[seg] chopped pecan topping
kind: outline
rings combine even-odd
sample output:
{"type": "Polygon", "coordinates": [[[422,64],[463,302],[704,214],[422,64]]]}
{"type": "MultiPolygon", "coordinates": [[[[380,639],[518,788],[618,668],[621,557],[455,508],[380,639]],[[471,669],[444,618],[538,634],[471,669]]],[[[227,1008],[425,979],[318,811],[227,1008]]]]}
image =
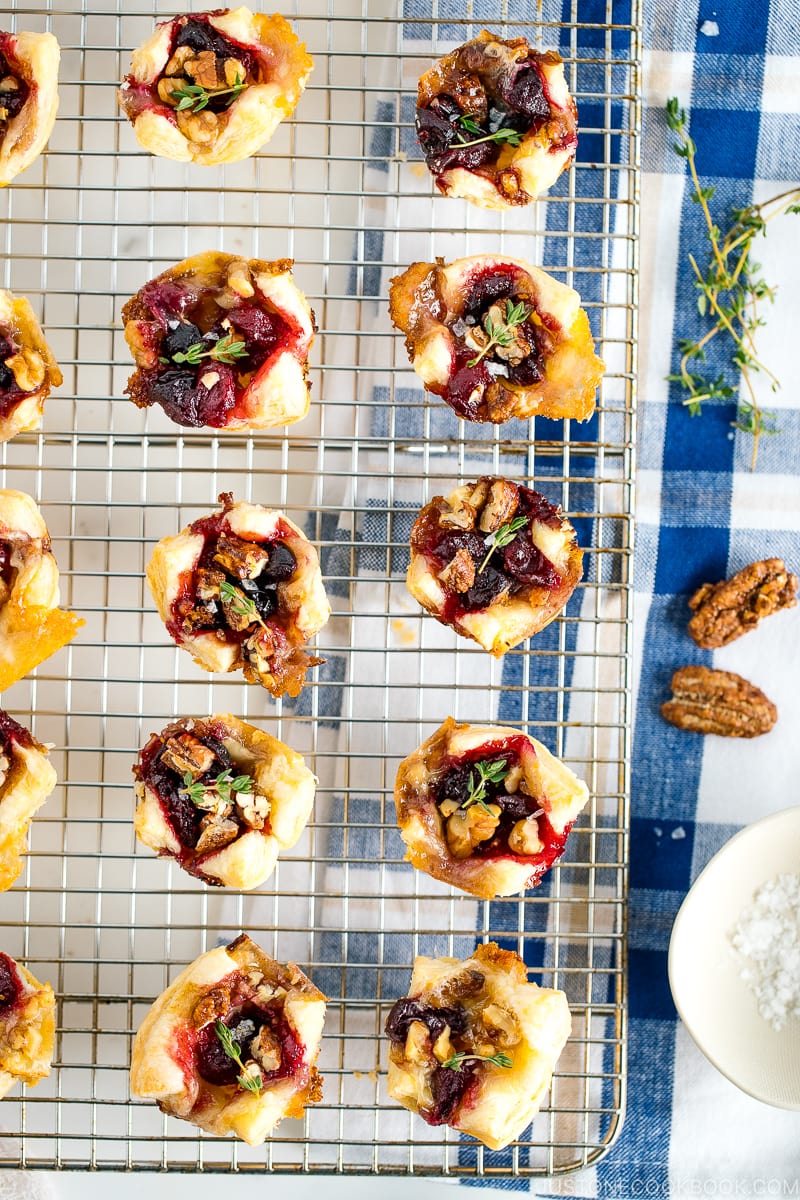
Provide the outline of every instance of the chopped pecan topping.
{"type": "Polygon", "coordinates": [[[201,822],[201,834],[196,846],[196,851],[198,855],[223,848],[236,839],[239,833],[239,826],[237,822],[229,819],[220,819],[213,813],[209,813],[201,822]]]}
{"type": "Polygon", "coordinates": [[[240,538],[234,535],[221,534],[218,540],[213,560],[219,564],[231,575],[240,579],[253,579],[260,574],[269,557],[268,551],[258,544],[240,538]]]}
{"type": "Polygon", "coordinates": [[[517,487],[512,483],[504,479],[496,479],[491,486],[488,500],[481,513],[479,527],[482,532],[492,533],[511,520],[517,510],[519,502],[519,493],[517,487]]]}
{"type": "Polygon", "coordinates": [[[439,573],[439,577],[444,584],[454,590],[461,593],[466,592],[474,584],[476,573],[476,564],[466,548],[461,547],[448,565],[439,573]]]}
{"type": "Polygon", "coordinates": [[[714,584],[706,583],[694,593],[688,603],[695,615],[689,620],[688,631],[695,642],[703,648],[712,649],[727,645],[758,625],[762,618],[782,609],[796,606],[797,576],[789,572],[781,558],[772,558],[751,564],[740,571],[729,580],[714,584]]]}
{"type": "Polygon", "coordinates": [[[247,630],[256,624],[260,623],[260,617],[252,602],[240,589],[231,585],[221,600],[221,605],[225,620],[230,629],[239,632],[247,630]]]}
{"type": "Polygon", "coordinates": [[[192,1020],[196,1028],[200,1028],[219,1016],[223,1016],[228,1012],[231,1002],[231,991],[226,985],[213,988],[202,997],[195,1006],[192,1013],[192,1020]]]}
{"type": "Polygon", "coordinates": [[[201,600],[215,600],[219,598],[220,586],[225,580],[224,572],[211,568],[201,568],[196,571],[195,582],[196,597],[201,600]]]}
{"type": "Polygon", "coordinates": [[[471,530],[475,528],[477,517],[477,509],[472,503],[459,499],[454,506],[441,512],[439,519],[440,524],[444,527],[465,530],[471,530]]]}
{"type": "Polygon", "coordinates": [[[676,670],[672,679],[673,699],[663,704],[661,708],[662,717],[679,728],[705,734],[711,733],[731,737],[755,737],[770,731],[778,717],[776,706],[756,687],[740,676],[731,672],[710,669],[703,666],[688,666],[676,670]]]}
{"type": "Polygon", "coordinates": [[[168,738],[161,756],[163,763],[177,772],[182,776],[188,773],[195,780],[208,771],[215,761],[216,757],[213,751],[190,733],[183,733],[176,737],[168,738]]]}
{"type": "Polygon", "coordinates": [[[264,828],[269,814],[271,805],[267,796],[253,792],[254,793],[234,793],[238,812],[243,822],[252,829],[260,830],[264,828]]]}
{"type": "Polygon", "coordinates": [[[460,859],[469,857],[475,846],[491,838],[499,824],[501,810],[498,805],[490,804],[487,811],[481,806],[476,804],[466,810],[460,808],[447,819],[446,836],[449,848],[455,858],[460,859]]]}
{"type": "Polygon", "coordinates": [[[281,1064],[281,1051],[280,1042],[267,1026],[262,1026],[259,1032],[252,1040],[249,1047],[250,1053],[258,1064],[267,1072],[278,1070],[281,1064]]]}

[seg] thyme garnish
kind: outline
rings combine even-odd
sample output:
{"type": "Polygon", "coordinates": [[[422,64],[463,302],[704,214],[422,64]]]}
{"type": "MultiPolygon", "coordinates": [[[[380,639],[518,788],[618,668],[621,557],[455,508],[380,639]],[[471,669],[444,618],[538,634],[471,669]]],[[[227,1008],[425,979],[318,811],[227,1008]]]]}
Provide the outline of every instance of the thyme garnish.
{"type": "Polygon", "coordinates": [[[230,769],[225,769],[214,780],[207,782],[195,780],[190,772],[185,773],[183,779],[184,786],[178,793],[188,795],[192,803],[199,804],[206,794],[215,792],[224,803],[233,803],[232,793],[245,794],[253,794],[253,779],[248,775],[243,775],[232,777],[230,769]]]}
{"type": "Polygon", "coordinates": [[[487,783],[501,783],[509,773],[505,759],[492,762],[480,761],[475,764],[475,771],[471,771],[468,784],[469,789],[467,797],[459,807],[466,809],[475,803],[492,815],[486,800],[487,783]]]}
{"type": "Polygon", "coordinates": [[[478,1060],[488,1062],[500,1067],[509,1068],[514,1064],[512,1058],[503,1052],[498,1052],[493,1055],[469,1054],[463,1052],[454,1054],[453,1056],[441,1064],[445,1069],[449,1069],[459,1073],[464,1062],[472,1060],[478,1060]]]}
{"type": "Polygon", "coordinates": [[[530,309],[521,301],[514,305],[509,297],[506,302],[506,315],[504,321],[496,325],[492,321],[488,312],[483,321],[483,327],[490,340],[487,343],[474,358],[468,361],[466,365],[471,368],[475,366],[489,353],[497,346],[506,346],[512,343],[517,337],[517,328],[529,315],[530,309]]]}
{"type": "Polygon", "coordinates": [[[478,570],[478,575],[483,572],[495,550],[503,548],[513,541],[518,532],[528,523],[529,518],[524,516],[517,516],[508,523],[501,526],[495,531],[487,536],[484,543],[488,551],[478,570]]]}
{"type": "Polygon", "coordinates": [[[212,347],[204,342],[198,342],[189,346],[186,351],[177,351],[169,357],[160,357],[159,361],[163,363],[187,364],[192,366],[199,365],[202,360],[208,358],[221,363],[231,364],[236,360],[247,355],[246,345],[244,341],[234,341],[233,333],[229,333],[218,339],[212,347]]]}
{"type": "Polygon", "coordinates": [[[706,346],[719,334],[727,334],[733,343],[730,362],[738,372],[748,397],[739,399],[733,427],[753,437],[751,469],[755,469],[760,436],[780,433],[774,424],[777,414],[760,406],[752,377],[759,372],[765,375],[773,392],[779,389],[779,380],[757,356],[756,331],[765,324],[758,307],[761,301],[774,302],[776,291],[758,274],[761,268],[750,257],[756,235],[766,233],[768,222],[782,214],[800,212],[800,189],[791,189],[760,203],[732,210],[730,227],[723,233],[712,218],[709,205],[715,194],[714,186],[702,187],[698,176],[695,144],[688,131],[686,114],[675,97],[667,102],[666,115],[668,127],[679,139],[672,147],[676,154],[686,160],[694,190],[690,198],[702,208],[712,253],[704,274],[693,255],[688,256],[694,274],[699,315],[712,318],[713,324],[699,340],[683,339],[678,343],[681,356],[679,372],[667,378],[679,384],[688,394],[683,402],[692,416],[700,415],[703,401],[732,399],[737,393],[722,374],[713,379],[689,367],[693,361],[704,362],[706,346]]]}
{"type": "Polygon", "coordinates": [[[179,101],[176,111],[200,112],[207,107],[211,99],[230,94],[232,98],[228,103],[227,108],[237,99],[246,85],[244,79],[237,75],[233,86],[225,89],[214,89],[210,91],[199,84],[186,84],[171,92],[171,97],[179,101]]]}
{"type": "Polygon", "coordinates": [[[264,1085],[260,1071],[253,1075],[246,1074],[246,1069],[241,1057],[241,1046],[235,1041],[229,1028],[221,1020],[217,1019],[214,1024],[217,1037],[226,1056],[236,1063],[242,1073],[236,1079],[242,1088],[254,1093],[260,1093],[264,1085]]]}
{"type": "Polygon", "coordinates": [[[220,595],[222,599],[227,601],[234,612],[242,616],[248,616],[261,622],[261,617],[254,602],[240,591],[237,587],[225,579],[219,586],[220,595]]]}
{"type": "Polygon", "coordinates": [[[456,122],[467,133],[482,135],[468,141],[462,137],[459,130],[459,140],[457,144],[461,147],[468,147],[479,144],[491,142],[501,144],[506,143],[516,147],[520,145],[524,135],[515,129],[507,127],[502,127],[489,134],[484,134],[483,130],[470,114],[460,114],[456,122]]]}

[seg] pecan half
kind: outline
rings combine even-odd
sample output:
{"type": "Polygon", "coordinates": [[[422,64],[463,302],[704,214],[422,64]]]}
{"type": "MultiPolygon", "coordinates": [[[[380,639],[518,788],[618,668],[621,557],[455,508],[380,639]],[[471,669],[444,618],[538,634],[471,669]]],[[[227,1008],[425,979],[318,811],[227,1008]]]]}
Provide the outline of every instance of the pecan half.
{"type": "Polygon", "coordinates": [[[707,734],[731,737],[755,737],[770,731],[778,717],[777,708],[759,689],[737,674],[700,666],[687,666],[678,669],[674,674],[671,683],[674,698],[661,706],[661,714],[667,721],[681,729],[707,734]]]}
{"type": "Polygon", "coordinates": [[[706,583],[697,590],[688,602],[695,615],[689,620],[688,631],[695,642],[703,648],[712,649],[727,645],[758,625],[762,618],[780,610],[797,605],[798,578],[789,572],[781,558],[773,558],[749,564],[729,580],[714,584],[706,583]]]}
{"type": "Polygon", "coordinates": [[[253,542],[244,540],[234,535],[220,534],[213,558],[214,562],[219,564],[230,574],[240,579],[253,578],[260,574],[269,557],[269,553],[261,546],[253,542]]]}
{"type": "Polygon", "coordinates": [[[460,547],[452,561],[439,573],[440,580],[447,586],[460,593],[466,592],[474,584],[476,572],[475,562],[465,547],[460,547]]]}
{"type": "Polygon", "coordinates": [[[213,751],[198,739],[189,733],[182,733],[178,737],[168,738],[161,757],[165,764],[182,775],[189,773],[193,779],[197,779],[211,768],[216,757],[213,751]]]}

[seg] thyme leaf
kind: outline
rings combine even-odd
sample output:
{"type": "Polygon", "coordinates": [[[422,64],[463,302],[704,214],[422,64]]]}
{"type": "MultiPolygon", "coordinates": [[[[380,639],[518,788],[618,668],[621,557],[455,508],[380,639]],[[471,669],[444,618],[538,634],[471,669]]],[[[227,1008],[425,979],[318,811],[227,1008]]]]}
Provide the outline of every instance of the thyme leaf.
{"type": "Polygon", "coordinates": [[[495,550],[503,548],[511,542],[519,532],[529,522],[529,518],[525,516],[517,516],[508,523],[501,526],[495,531],[487,536],[484,543],[487,548],[487,553],[478,570],[478,575],[483,572],[495,550]]]}
{"type": "Polygon", "coordinates": [[[504,321],[495,325],[487,312],[483,322],[483,328],[489,339],[487,343],[474,358],[468,361],[466,365],[471,368],[475,366],[497,346],[506,346],[512,343],[517,337],[517,329],[532,311],[522,302],[514,304],[509,297],[506,302],[506,312],[504,321]]]}
{"type": "Polygon", "coordinates": [[[238,74],[233,84],[230,88],[209,90],[198,84],[185,84],[170,93],[172,98],[178,101],[176,111],[200,112],[206,108],[211,100],[221,96],[231,95],[231,99],[225,107],[229,107],[239,96],[246,85],[245,80],[238,74]]]}
{"type": "Polygon", "coordinates": [[[456,120],[462,131],[479,136],[470,141],[462,137],[459,130],[457,146],[464,148],[483,143],[509,144],[515,148],[521,144],[524,135],[519,131],[509,127],[501,127],[491,133],[487,134],[470,114],[462,113],[456,120]]]}
{"type": "Polygon", "coordinates": [[[169,357],[160,357],[159,361],[166,363],[172,362],[179,365],[186,364],[194,366],[199,365],[201,361],[207,358],[230,365],[238,359],[246,356],[248,352],[244,341],[235,341],[233,333],[228,333],[216,341],[213,346],[203,342],[198,342],[189,346],[186,351],[177,351],[169,357]]]}
{"type": "Polygon", "coordinates": [[[492,1055],[470,1054],[462,1052],[455,1054],[442,1064],[443,1068],[452,1070],[459,1073],[464,1062],[475,1060],[489,1062],[499,1067],[510,1068],[513,1064],[513,1059],[502,1051],[492,1055]]]}
{"type": "Polygon", "coordinates": [[[183,779],[184,786],[178,794],[186,794],[195,805],[200,804],[206,794],[215,792],[225,803],[232,803],[232,793],[243,794],[253,794],[253,779],[248,775],[241,775],[233,777],[230,769],[225,769],[213,780],[206,782],[194,779],[190,772],[185,773],[183,779]]]}
{"type": "Polygon", "coordinates": [[[709,202],[714,199],[715,187],[701,185],[696,162],[696,145],[688,131],[687,114],[674,96],[666,105],[667,126],[676,136],[673,151],[686,161],[693,188],[690,199],[701,207],[711,252],[704,271],[692,255],[688,258],[694,273],[698,314],[712,323],[699,340],[685,339],[679,342],[680,371],[667,377],[670,382],[678,383],[687,394],[683,402],[692,417],[700,415],[705,401],[728,401],[738,393],[722,373],[712,378],[692,364],[705,362],[706,347],[717,336],[732,343],[730,362],[747,394],[738,400],[736,418],[732,426],[753,437],[751,469],[755,469],[760,436],[778,433],[773,412],[762,407],[756,393],[754,376],[760,373],[776,392],[780,381],[758,357],[756,334],[765,323],[758,306],[763,302],[773,303],[777,292],[759,274],[761,268],[750,255],[757,235],[766,235],[768,223],[777,216],[800,212],[800,189],[787,190],[762,202],[731,211],[729,228],[723,232],[712,218],[709,202]]]}
{"type": "Polygon", "coordinates": [[[219,587],[221,598],[226,601],[234,612],[242,616],[248,616],[255,620],[261,622],[261,617],[253,600],[246,596],[233,584],[228,580],[224,580],[219,587]]]}
{"type": "Polygon", "coordinates": [[[460,807],[465,809],[476,804],[492,815],[486,800],[487,788],[487,783],[501,783],[509,773],[505,759],[492,762],[480,761],[475,764],[475,770],[470,772],[468,785],[469,789],[467,797],[462,803],[460,807]]]}
{"type": "Polygon", "coordinates": [[[260,1093],[264,1085],[260,1070],[253,1074],[248,1074],[241,1057],[241,1046],[235,1041],[229,1028],[221,1020],[217,1019],[214,1024],[215,1032],[225,1054],[231,1060],[236,1063],[242,1073],[237,1077],[237,1081],[242,1088],[254,1093],[260,1093]]]}

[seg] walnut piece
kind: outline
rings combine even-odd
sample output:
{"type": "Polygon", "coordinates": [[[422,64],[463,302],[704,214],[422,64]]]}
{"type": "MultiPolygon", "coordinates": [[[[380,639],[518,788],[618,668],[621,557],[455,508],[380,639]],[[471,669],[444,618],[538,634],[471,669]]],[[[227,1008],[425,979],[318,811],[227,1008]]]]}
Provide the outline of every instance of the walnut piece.
{"type": "Polygon", "coordinates": [[[192,1011],[192,1021],[196,1028],[200,1028],[216,1018],[227,1014],[231,1004],[231,996],[230,989],[224,985],[210,989],[197,1003],[192,1011]]]}
{"type": "Polygon", "coordinates": [[[6,359],[5,366],[11,370],[20,389],[24,392],[34,391],[40,387],[44,380],[46,372],[44,361],[39,353],[29,348],[23,348],[22,350],[6,359]]]}
{"type": "Polygon", "coordinates": [[[687,666],[679,669],[674,673],[671,684],[674,698],[661,706],[661,714],[667,721],[681,729],[707,734],[732,737],[755,737],[770,731],[778,717],[776,706],[756,687],[735,673],[710,669],[703,666],[687,666]]]}
{"type": "Polygon", "coordinates": [[[476,572],[476,565],[471,555],[465,547],[460,547],[451,562],[439,573],[440,580],[448,587],[460,593],[467,592],[474,584],[476,572]]]}
{"type": "Polygon", "coordinates": [[[797,605],[798,578],[790,573],[781,558],[772,558],[753,563],[741,570],[729,580],[714,584],[704,583],[689,600],[689,606],[695,612],[688,625],[688,633],[698,645],[709,650],[727,645],[758,625],[762,618],[780,610],[797,605]]]}
{"type": "Polygon", "coordinates": [[[489,497],[480,517],[479,527],[482,532],[492,533],[511,520],[518,507],[519,499],[519,493],[517,487],[512,483],[504,479],[497,479],[492,483],[489,493],[489,497]]]}
{"type": "Polygon", "coordinates": [[[206,89],[214,89],[218,86],[217,69],[217,61],[214,52],[210,50],[203,50],[185,61],[184,67],[185,73],[201,86],[206,89]]]}
{"type": "Polygon", "coordinates": [[[478,804],[473,804],[468,810],[460,808],[447,819],[446,834],[449,849],[456,859],[463,859],[469,857],[474,847],[492,837],[499,823],[501,812],[500,806],[491,804],[487,806],[488,811],[478,804]]]}
{"type": "Polygon", "coordinates": [[[535,817],[529,817],[520,820],[515,823],[509,834],[508,839],[509,848],[513,853],[521,855],[536,855],[545,847],[538,835],[538,823],[535,817]]]}
{"type": "Polygon", "coordinates": [[[486,1006],[481,1013],[481,1020],[491,1040],[496,1046],[509,1047],[517,1044],[520,1040],[520,1031],[516,1017],[506,1009],[494,1003],[486,1006]]]}
{"type": "Polygon", "coordinates": [[[183,733],[176,737],[168,738],[161,756],[162,762],[183,776],[188,773],[196,780],[211,768],[216,757],[213,751],[190,733],[183,733]]]}
{"type": "Polygon", "coordinates": [[[213,560],[220,565],[230,574],[240,579],[253,579],[260,574],[269,557],[269,552],[256,543],[242,539],[234,535],[221,534],[218,540],[213,560]]]}
{"type": "Polygon", "coordinates": [[[267,1026],[262,1026],[259,1032],[250,1043],[250,1052],[254,1059],[267,1073],[279,1069],[281,1062],[281,1049],[279,1041],[267,1026]]]}

